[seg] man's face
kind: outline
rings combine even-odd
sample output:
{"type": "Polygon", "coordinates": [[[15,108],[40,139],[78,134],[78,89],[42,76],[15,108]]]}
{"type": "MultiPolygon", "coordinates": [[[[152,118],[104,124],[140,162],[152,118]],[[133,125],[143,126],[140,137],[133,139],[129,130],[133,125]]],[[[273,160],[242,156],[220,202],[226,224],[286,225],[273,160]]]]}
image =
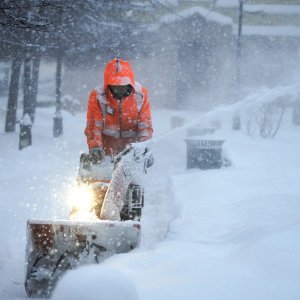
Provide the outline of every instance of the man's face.
{"type": "Polygon", "coordinates": [[[132,89],[131,85],[109,85],[108,87],[114,98],[119,99],[120,99],[131,94],[132,89]]]}

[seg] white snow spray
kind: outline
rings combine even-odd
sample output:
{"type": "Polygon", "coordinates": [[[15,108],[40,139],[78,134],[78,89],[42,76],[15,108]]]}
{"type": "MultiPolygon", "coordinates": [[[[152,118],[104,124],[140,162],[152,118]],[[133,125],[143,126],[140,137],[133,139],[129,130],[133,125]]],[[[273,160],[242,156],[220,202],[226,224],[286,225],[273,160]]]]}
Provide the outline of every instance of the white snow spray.
{"type": "Polygon", "coordinates": [[[210,119],[215,117],[220,113],[224,113],[241,112],[246,110],[258,104],[268,103],[272,101],[277,98],[285,97],[289,104],[292,104],[300,94],[300,86],[296,85],[291,86],[285,86],[281,87],[269,88],[264,87],[249,95],[244,98],[244,99],[231,104],[218,106],[212,110],[208,111],[202,116],[184,125],[174,129],[166,133],[155,139],[155,143],[157,143],[172,135],[199,123],[210,119]]]}
{"type": "MultiPolygon", "coordinates": [[[[292,86],[287,86],[271,88],[267,88],[265,87],[256,91],[256,92],[250,94],[243,99],[234,103],[226,105],[221,105],[217,107],[212,110],[207,112],[202,116],[182,126],[172,130],[164,134],[157,138],[155,138],[152,147],[148,148],[147,151],[148,156],[152,153],[158,143],[162,141],[168,137],[173,135],[201,122],[209,120],[210,118],[214,118],[220,113],[224,114],[225,113],[243,112],[256,105],[264,103],[268,103],[278,98],[283,97],[287,101],[289,105],[293,103],[299,96],[300,92],[300,85],[294,85],[292,86]]],[[[132,172],[133,176],[137,171],[137,169],[132,172]]]]}

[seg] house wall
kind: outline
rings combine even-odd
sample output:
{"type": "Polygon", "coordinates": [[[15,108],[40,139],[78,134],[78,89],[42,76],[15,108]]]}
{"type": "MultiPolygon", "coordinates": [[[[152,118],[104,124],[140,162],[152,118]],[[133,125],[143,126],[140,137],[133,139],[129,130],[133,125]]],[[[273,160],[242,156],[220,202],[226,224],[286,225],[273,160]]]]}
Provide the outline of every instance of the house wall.
{"type": "MultiPolygon", "coordinates": [[[[132,63],[137,80],[148,88],[152,107],[159,108],[195,109],[206,110],[218,104],[229,103],[236,101],[236,37],[233,33],[232,26],[206,20],[197,13],[187,18],[164,24],[154,30],[150,30],[139,37],[134,53],[125,57],[132,63]]],[[[270,86],[288,84],[299,70],[300,46],[300,39],[295,37],[242,36],[241,86],[241,90],[245,92],[261,86],[270,86]]],[[[65,69],[64,92],[72,95],[81,101],[85,107],[90,89],[102,83],[103,73],[106,59],[100,57],[95,63],[86,68],[69,67],[65,69]]],[[[113,52],[110,57],[114,57],[113,52]]]]}
{"type": "Polygon", "coordinates": [[[242,75],[242,84],[246,89],[250,89],[254,87],[265,85],[266,86],[277,86],[290,84],[294,81],[295,75],[300,73],[300,69],[299,65],[300,59],[300,37],[274,37],[252,36],[246,36],[243,38],[241,71],[242,75]]]}

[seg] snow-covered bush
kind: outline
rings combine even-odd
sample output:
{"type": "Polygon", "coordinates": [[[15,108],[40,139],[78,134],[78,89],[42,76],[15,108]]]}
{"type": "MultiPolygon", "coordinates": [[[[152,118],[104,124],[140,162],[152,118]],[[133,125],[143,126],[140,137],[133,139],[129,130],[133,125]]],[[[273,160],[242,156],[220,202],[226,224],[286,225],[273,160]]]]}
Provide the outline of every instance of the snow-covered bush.
{"type": "Polygon", "coordinates": [[[247,133],[251,136],[258,134],[265,139],[270,138],[274,138],[278,131],[280,127],[282,120],[283,116],[287,106],[284,99],[280,98],[268,103],[263,103],[255,108],[249,112],[248,118],[246,120],[246,127],[247,133]]]}
{"type": "Polygon", "coordinates": [[[265,139],[274,138],[280,128],[285,111],[293,105],[299,91],[297,87],[282,87],[278,88],[270,89],[265,88],[246,97],[243,104],[244,104],[241,110],[243,127],[249,136],[253,137],[258,135],[265,139]]]}

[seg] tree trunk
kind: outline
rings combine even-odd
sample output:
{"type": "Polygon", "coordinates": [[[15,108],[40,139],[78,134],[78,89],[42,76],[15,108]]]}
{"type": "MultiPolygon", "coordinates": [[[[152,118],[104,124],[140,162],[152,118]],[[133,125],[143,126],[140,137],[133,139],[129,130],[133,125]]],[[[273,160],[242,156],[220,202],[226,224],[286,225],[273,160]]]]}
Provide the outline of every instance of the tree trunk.
{"type": "Polygon", "coordinates": [[[34,117],[34,105],[32,99],[32,87],[31,83],[32,83],[31,77],[32,63],[32,59],[28,51],[25,56],[24,67],[24,74],[23,93],[23,97],[24,95],[23,102],[23,116],[27,114],[30,116],[31,121],[33,121],[34,117]]]}
{"type": "MultiPolygon", "coordinates": [[[[236,101],[240,101],[241,95],[241,70],[240,72],[241,64],[241,55],[242,45],[241,41],[242,37],[243,15],[243,0],[239,0],[239,12],[238,27],[237,48],[236,67],[237,67],[236,72],[236,93],[237,97],[236,101]]],[[[232,127],[233,130],[240,130],[241,128],[241,119],[240,114],[238,111],[234,113],[232,127]]]]}
{"type": "Polygon", "coordinates": [[[9,91],[9,96],[8,98],[7,109],[5,127],[5,132],[14,132],[17,118],[17,107],[18,97],[19,83],[22,60],[20,57],[17,57],[13,59],[11,71],[11,77],[9,91]]]}
{"type": "Polygon", "coordinates": [[[62,59],[61,55],[58,55],[57,60],[56,80],[56,113],[60,113],[62,105],[61,98],[61,93],[62,75],[62,59]]]}
{"type": "Polygon", "coordinates": [[[32,124],[34,117],[34,105],[32,101],[32,63],[32,59],[30,54],[27,50],[25,57],[24,66],[24,71],[23,94],[23,116],[20,124],[19,147],[19,151],[31,145],[32,143],[32,136],[31,134],[32,124]]]}
{"type": "Polygon", "coordinates": [[[31,92],[32,110],[32,121],[34,122],[36,107],[37,102],[38,86],[39,75],[40,59],[40,54],[36,54],[34,58],[33,56],[32,63],[32,75],[31,80],[32,78],[31,87],[31,92]]]}

